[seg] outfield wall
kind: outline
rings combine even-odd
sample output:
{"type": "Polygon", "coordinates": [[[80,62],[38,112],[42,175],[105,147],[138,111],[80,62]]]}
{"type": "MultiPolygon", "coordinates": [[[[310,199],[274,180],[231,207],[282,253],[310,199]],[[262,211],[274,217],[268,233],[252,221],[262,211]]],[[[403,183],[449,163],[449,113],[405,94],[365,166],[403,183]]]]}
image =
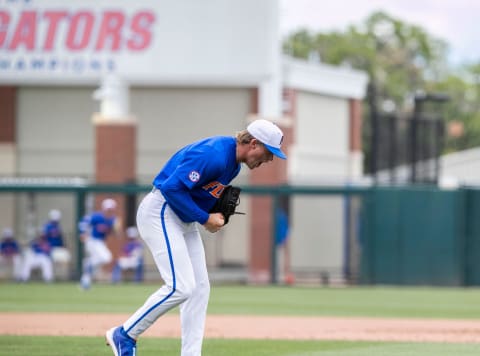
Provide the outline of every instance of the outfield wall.
{"type": "MultiPolygon", "coordinates": [[[[313,283],[330,283],[337,274],[346,283],[461,286],[480,285],[480,268],[477,262],[480,255],[480,223],[478,219],[480,208],[480,190],[475,188],[463,188],[452,190],[444,190],[433,187],[314,187],[297,186],[265,187],[243,186],[243,197],[248,199],[255,195],[270,197],[274,207],[280,208],[281,196],[288,196],[293,200],[309,201],[311,213],[321,214],[322,210],[316,204],[321,203],[331,208],[331,214],[342,221],[341,230],[317,230],[318,221],[313,220],[303,227],[309,233],[300,235],[294,226],[299,220],[292,214],[290,234],[285,245],[274,244],[280,229],[275,221],[272,236],[265,236],[270,242],[271,249],[262,256],[270,262],[271,282],[284,283],[282,277],[286,267],[297,281],[308,276],[313,283]],[[321,242],[329,235],[336,236],[337,257],[343,259],[337,270],[331,268],[331,260],[334,248],[321,242]],[[296,259],[282,258],[285,252],[292,255],[297,254],[296,259]],[[335,204],[335,200],[343,200],[342,208],[335,204]],[[309,263],[317,258],[318,264],[309,263]],[[297,262],[303,258],[303,265],[297,262]]],[[[0,198],[14,196],[17,203],[16,207],[25,219],[35,218],[29,209],[35,208],[37,212],[47,212],[46,208],[52,200],[63,202],[66,212],[64,224],[68,239],[67,244],[72,250],[74,256],[70,277],[77,279],[81,254],[81,247],[75,231],[76,224],[92,199],[91,195],[108,192],[118,195],[135,194],[139,198],[148,191],[149,186],[73,186],[41,187],[37,186],[9,187],[0,185],[0,198]],[[31,200],[33,193],[38,196],[34,206],[31,200]]],[[[247,264],[237,263],[225,263],[225,245],[230,243],[229,250],[240,248],[238,239],[248,242],[248,234],[241,216],[236,216],[222,234],[215,236],[203,233],[209,266],[213,279],[247,282],[247,264]]],[[[147,267],[151,278],[158,279],[152,260],[147,257],[147,267]]],[[[111,247],[115,253],[120,236],[111,247]]],[[[277,218],[277,211],[271,210],[273,219],[277,218]]],[[[108,267],[105,276],[108,281],[108,267]]]]}

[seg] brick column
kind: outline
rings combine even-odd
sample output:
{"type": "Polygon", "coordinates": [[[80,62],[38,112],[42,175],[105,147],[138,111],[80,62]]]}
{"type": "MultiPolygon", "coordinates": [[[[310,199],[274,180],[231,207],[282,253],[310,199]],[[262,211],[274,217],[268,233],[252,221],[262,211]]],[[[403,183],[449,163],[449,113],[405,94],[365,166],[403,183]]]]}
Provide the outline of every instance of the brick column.
{"type": "MultiPolygon", "coordinates": [[[[17,102],[17,88],[12,86],[0,86],[0,175],[13,176],[16,174],[16,138],[17,102]]],[[[15,209],[5,209],[0,216],[0,226],[15,228],[15,209]]],[[[0,198],[3,206],[15,207],[15,194],[5,193],[0,195],[0,198]]]]}
{"type": "Polygon", "coordinates": [[[97,183],[125,183],[136,179],[136,122],[127,122],[125,123],[96,123],[96,179],[97,183]]]}
{"type": "Polygon", "coordinates": [[[6,86],[0,86],[0,128],[1,126],[0,135],[0,143],[14,144],[16,140],[15,134],[16,120],[16,107],[17,91],[16,87],[6,86]]]}
{"type": "Polygon", "coordinates": [[[362,141],[362,104],[361,100],[355,99],[350,99],[349,103],[350,121],[349,147],[350,155],[350,164],[349,171],[350,178],[353,178],[361,176],[363,172],[363,164],[362,141]]]}
{"type": "MultiPolygon", "coordinates": [[[[96,146],[95,173],[96,183],[103,184],[123,184],[135,181],[136,175],[136,128],[137,124],[133,118],[128,118],[120,120],[112,120],[99,114],[95,114],[93,120],[95,127],[96,146]]],[[[121,238],[111,239],[107,239],[107,244],[116,257],[124,241],[123,231],[125,231],[126,213],[126,196],[122,194],[98,194],[95,199],[96,209],[100,209],[100,204],[102,200],[108,197],[115,199],[118,204],[117,210],[120,221],[119,225],[121,238]]]]}
{"type": "MultiPolygon", "coordinates": [[[[267,196],[252,196],[250,209],[251,213],[249,263],[249,280],[254,283],[265,283],[270,281],[273,223],[272,219],[273,207],[271,198],[267,196]]],[[[249,181],[250,185],[278,185],[287,183],[288,179],[287,172],[287,164],[289,148],[293,141],[293,127],[285,127],[278,123],[284,134],[284,141],[282,145],[282,149],[287,155],[287,160],[282,160],[276,157],[273,161],[260,167],[250,172],[249,181]]],[[[295,109],[295,91],[291,90],[285,90],[284,93],[287,97],[290,103],[288,111],[284,113],[291,116],[295,109]]],[[[252,90],[252,113],[258,113],[258,90],[252,90]]]]}
{"type": "Polygon", "coordinates": [[[17,87],[5,86],[0,88],[0,175],[14,175],[16,168],[16,157],[15,153],[16,149],[16,113],[17,91],[17,87]]]}

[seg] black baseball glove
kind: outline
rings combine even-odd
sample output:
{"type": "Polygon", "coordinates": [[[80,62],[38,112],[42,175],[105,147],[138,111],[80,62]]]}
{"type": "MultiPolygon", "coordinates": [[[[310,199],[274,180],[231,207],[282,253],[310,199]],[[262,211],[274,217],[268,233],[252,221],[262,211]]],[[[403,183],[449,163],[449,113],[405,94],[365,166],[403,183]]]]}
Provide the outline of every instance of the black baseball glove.
{"type": "Polygon", "coordinates": [[[226,185],[220,197],[210,212],[213,213],[219,212],[223,214],[225,221],[225,225],[227,224],[231,215],[236,214],[245,214],[243,213],[235,211],[237,206],[240,204],[240,196],[241,188],[230,185],[226,185]]]}

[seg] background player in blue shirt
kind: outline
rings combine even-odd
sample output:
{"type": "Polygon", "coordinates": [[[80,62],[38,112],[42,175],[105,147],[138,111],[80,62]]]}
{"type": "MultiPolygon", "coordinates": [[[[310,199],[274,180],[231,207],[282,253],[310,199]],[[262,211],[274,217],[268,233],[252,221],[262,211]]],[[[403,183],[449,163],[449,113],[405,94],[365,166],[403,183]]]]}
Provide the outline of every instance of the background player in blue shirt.
{"type": "Polygon", "coordinates": [[[45,236],[51,247],[64,247],[63,239],[63,235],[62,230],[60,226],[61,212],[58,210],[54,209],[49,212],[49,220],[44,224],[43,232],[45,236]]]}
{"type": "Polygon", "coordinates": [[[14,280],[19,281],[21,280],[22,264],[22,259],[20,246],[15,238],[13,230],[9,228],[5,228],[2,233],[2,239],[0,243],[0,259],[3,264],[11,264],[13,276],[14,280]]]}
{"type": "Polygon", "coordinates": [[[203,245],[198,226],[202,224],[207,231],[214,233],[221,229],[225,222],[222,213],[209,213],[224,189],[238,174],[242,163],[253,169],[273,160],[274,155],[283,159],[287,158],[280,148],[283,140],[283,132],[274,124],[266,120],[257,120],[248,125],[246,130],[239,132],[236,137],[226,136],[217,136],[204,139],[186,146],[173,155],[153,181],[153,190],[142,200],[137,213],[137,224],[141,236],[150,250],[165,284],[147,299],[145,303],[121,326],[108,330],[106,334],[107,342],[112,348],[116,356],[135,355],[136,339],[162,315],[175,306],[180,305],[182,332],[182,356],[197,356],[201,355],[205,321],[210,289],[203,245]]]}
{"type": "Polygon", "coordinates": [[[69,251],[64,244],[63,233],[60,223],[61,217],[62,215],[60,211],[56,209],[53,209],[49,211],[48,217],[49,219],[43,227],[43,232],[52,249],[51,254],[53,261],[57,263],[67,263],[71,260],[71,255],[69,251]]]}
{"type": "Polygon", "coordinates": [[[104,199],[101,204],[102,211],[96,212],[86,216],[79,225],[82,240],[85,247],[85,257],[83,261],[83,272],[80,283],[83,289],[89,289],[96,271],[98,267],[112,262],[112,255],[105,242],[108,235],[114,231],[116,220],[116,202],[112,199],[104,199]]]}

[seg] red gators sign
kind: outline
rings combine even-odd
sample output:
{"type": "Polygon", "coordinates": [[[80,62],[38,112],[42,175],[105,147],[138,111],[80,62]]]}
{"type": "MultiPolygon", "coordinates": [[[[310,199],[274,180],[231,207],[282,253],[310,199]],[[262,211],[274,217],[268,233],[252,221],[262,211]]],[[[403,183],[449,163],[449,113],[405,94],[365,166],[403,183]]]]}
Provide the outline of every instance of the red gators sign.
{"type": "Polygon", "coordinates": [[[89,10],[48,9],[42,10],[28,8],[22,11],[11,12],[7,9],[0,9],[0,50],[5,53],[21,50],[28,52],[50,52],[58,50],[76,53],[85,50],[97,52],[142,51],[148,48],[152,41],[152,29],[155,22],[155,13],[148,10],[143,10],[128,14],[118,9],[104,10],[100,12],[89,10]]]}

